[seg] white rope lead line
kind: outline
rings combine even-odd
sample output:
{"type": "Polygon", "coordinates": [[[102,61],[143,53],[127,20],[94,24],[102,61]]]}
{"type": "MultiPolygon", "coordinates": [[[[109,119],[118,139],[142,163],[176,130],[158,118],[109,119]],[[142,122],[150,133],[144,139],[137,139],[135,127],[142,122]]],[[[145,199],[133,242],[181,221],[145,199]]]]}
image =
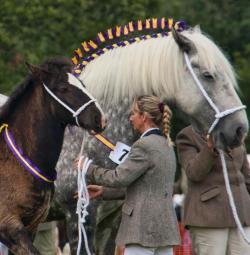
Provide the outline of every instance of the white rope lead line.
{"type": "Polygon", "coordinates": [[[237,226],[242,236],[247,243],[250,244],[250,241],[246,235],[243,228],[238,215],[237,212],[233,196],[230,186],[227,170],[226,165],[224,154],[222,150],[219,150],[219,152],[222,164],[223,171],[226,188],[227,193],[228,195],[230,206],[232,210],[233,215],[237,226]]]}
{"type": "Polygon", "coordinates": [[[77,255],[80,255],[81,250],[82,238],[82,234],[84,238],[85,247],[87,254],[87,255],[91,255],[91,253],[89,249],[87,236],[86,231],[84,227],[84,223],[86,222],[86,216],[88,215],[87,208],[89,204],[89,197],[85,176],[90,165],[92,161],[85,157],[81,156],[79,161],[78,164],[78,194],[77,209],[76,213],[78,214],[78,232],[79,238],[77,251],[77,255]],[[81,170],[81,165],[84,158],[85,158],[84,162],[83,163],[82,169],[81,170]]]}

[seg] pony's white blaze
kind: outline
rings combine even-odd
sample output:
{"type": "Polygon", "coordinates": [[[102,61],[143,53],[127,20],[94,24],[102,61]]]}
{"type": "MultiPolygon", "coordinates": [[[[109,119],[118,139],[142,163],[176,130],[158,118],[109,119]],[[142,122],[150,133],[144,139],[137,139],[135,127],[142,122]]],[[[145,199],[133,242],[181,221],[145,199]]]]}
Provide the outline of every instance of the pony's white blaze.
{"type": "Polygon", "coordinates": [[[75,77],[75,76],[70,73],[67,73],[68,77],[68,83],[76,87],[85,93],[90,99],[94,99],[94,98],[84,87],[81,81],[75,77]]]}
{"type": "Polygon", "coordinates": [[[83,85],[81,81],[74,76],[73,74],[69,73],[67,73],[68,77],[68,83],[72,85],[73,86],[77,87],[79,89],[91,99],[89,100],[93,100],[97,108],[98,108],[101,113],[103,117],[103,119],[105,115],[100,105],[98,104],[100,103],[97,103],[95,98],[91,95],[83,85]]]}

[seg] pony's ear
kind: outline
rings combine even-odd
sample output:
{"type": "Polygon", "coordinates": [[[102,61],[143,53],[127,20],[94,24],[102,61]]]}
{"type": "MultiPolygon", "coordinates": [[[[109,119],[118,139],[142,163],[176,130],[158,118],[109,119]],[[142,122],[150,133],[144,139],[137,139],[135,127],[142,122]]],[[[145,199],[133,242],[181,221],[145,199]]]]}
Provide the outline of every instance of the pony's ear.
{"type": "Polygon", "coordinates": [[[176,31],[174,27],[172,29],[172,34],[175,41],[181,50],[187,53],[194,53],[196,52],[196,48],[193,42],[189,39],[180,33],[176,31]]]}
{"type": "Polygon", "coordinates": [[[29,70],[32,74],[37,75],[41,73],[41,71],[39,67],[35,65],[31,64],[27,62],[25,62],[26,65],[29,70]]]}
{"type": "Polygon", "coordinates": [[[25,62],[25,63],[32,75],[40,79],[41,80],[42,80],[50,74],[50,72],[38,66],[31,64],[27,62],[25,62]]]}

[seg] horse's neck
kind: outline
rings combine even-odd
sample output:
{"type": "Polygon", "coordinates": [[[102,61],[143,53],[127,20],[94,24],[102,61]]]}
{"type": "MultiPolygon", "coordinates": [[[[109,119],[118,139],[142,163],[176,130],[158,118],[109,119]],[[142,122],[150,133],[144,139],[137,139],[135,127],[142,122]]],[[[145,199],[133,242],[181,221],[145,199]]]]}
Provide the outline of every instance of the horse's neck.
{"type": "Polygon", "coordinates": [[[23,152],[24,155],[28,158],[39,168],[45,173],[48,173],[54,169],[60,153],[62,145],[65,126],[57,122],[54,117],[50,113],[49,106],[49,102],[45,102],[38,90],[35,90],[32,95],[24,96],[17,105],[16,109],[10,117],[9,122],[9,129],[12,134],[16,144],[23,152]]]}

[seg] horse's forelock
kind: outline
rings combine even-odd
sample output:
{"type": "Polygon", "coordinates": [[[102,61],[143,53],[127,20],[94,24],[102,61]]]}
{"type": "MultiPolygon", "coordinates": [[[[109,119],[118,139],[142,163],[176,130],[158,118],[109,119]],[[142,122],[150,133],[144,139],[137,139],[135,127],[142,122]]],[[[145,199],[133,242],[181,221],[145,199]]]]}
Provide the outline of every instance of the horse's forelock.
{"type": "Polygon", "coordinates": [[[220,70],[235,88],[238,88],[233,68],[229,61],[225,56],[222,51],[212,40],[209,36],[202,34],[202,32],[198,29],[194,29],[192,30],[183,32],[183,34],[189,38],[193,42],[196,47],[198,54],[199,64],[200,64],[204,67],[210,72],[212,73],[216,73],[216,72],[219,67],[220,70]]]}
{"type": "Polygon", "coordinates": [[[65,57],[54,57],[46,60],[41,66],[42,69],[50,73],[58,74],[63,73],[67,73],[72,71],[73,65],[70,59],[65,57]]]}

